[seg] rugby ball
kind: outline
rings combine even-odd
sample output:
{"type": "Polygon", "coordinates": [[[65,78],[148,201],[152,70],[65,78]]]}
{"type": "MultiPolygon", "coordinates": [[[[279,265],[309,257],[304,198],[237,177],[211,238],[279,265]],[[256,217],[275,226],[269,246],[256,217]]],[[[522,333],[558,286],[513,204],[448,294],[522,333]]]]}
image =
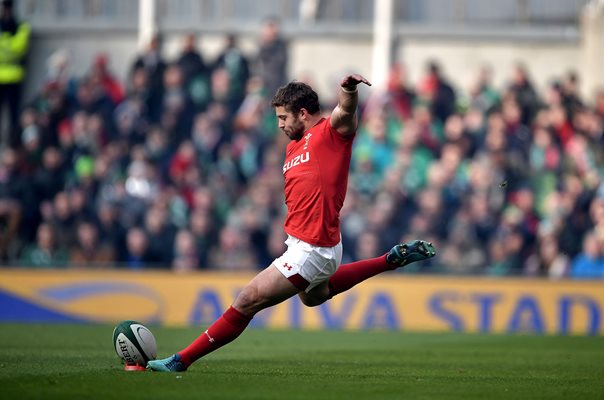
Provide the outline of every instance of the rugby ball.
{"type": "Polygon", "coordinates": [[[148,361],[156,359],[157,348],[156,341],[151,331],[146,326],[136,321],[126,320],[120,322],[115,328],[113,332],[113,344],[116,352],[126,366],[138,366],[145,367],[148,361]]]}

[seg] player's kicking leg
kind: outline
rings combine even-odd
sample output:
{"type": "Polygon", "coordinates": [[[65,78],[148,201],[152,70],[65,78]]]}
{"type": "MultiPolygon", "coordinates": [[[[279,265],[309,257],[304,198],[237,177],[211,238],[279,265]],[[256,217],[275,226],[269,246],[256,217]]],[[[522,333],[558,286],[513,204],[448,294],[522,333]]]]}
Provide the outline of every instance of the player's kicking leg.
{"type": "Polygon", "coordinates": [[[148,362],[147,368],[154,371],[167,372],[179,372],[184,371],[196,360],[236,339],[246,328],[254,315],[261,310],[279,303],[297,294],[299,290],[277,270],[275,266],[271,265],[256,276],[239,294],[229,309],[203,333],[186,348],[167,358],[148,362]]]}

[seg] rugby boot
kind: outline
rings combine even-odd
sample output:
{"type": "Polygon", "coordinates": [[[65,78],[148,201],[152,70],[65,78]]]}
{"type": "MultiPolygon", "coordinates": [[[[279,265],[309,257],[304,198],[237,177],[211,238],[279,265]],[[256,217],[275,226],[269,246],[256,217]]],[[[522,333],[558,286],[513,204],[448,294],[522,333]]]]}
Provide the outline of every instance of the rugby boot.
{"type": "Polygon", "coordinates": [[[152,360],[147,363],[147,368],[153,371],[164,372],[181,372],[186,371],[187,367],[183,361],[182,362],[181,357],[179,354],[175,354],[167,358],[158,360],[152,360]]]}
{"type": "Polygon", "coordinates": [[[436,252],[432,243],[421,240],[415,240],[408,242],[395,245],[386,256],[387,262],[398,267],[402,267],[411,263],[428,259],[435,256],[436,252]]]}

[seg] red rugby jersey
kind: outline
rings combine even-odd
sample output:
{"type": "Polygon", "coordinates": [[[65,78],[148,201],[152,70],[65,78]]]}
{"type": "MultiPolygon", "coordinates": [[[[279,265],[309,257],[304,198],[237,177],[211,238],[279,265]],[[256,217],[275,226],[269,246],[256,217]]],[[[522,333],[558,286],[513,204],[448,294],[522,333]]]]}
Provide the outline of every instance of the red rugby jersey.
{"type": "Polygon", "coordinates": [[[330,119],[323,118],[318,123],[305,133],[302,139],[290,142],[287,147],[283,170],[285,181],[285,200],[288,210],[285,222],[285,232],[290,235],[316,246],[325,247],[335,246],[340,240],[340,227],[339,214],[345,198],[354,136],[342,137],[330,124],[330,119]]]}

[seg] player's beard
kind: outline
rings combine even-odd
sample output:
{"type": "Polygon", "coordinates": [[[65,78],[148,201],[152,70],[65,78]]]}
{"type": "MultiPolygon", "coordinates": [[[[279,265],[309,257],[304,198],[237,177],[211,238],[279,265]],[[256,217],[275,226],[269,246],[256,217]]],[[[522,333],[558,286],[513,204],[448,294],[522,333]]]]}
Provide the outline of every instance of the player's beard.
{"type": "Polygon", "coordinates": [[[298,119],[296,119],[292,125],[283,130],[284,132],[291,140],[298,141],[303,137],[305,129],[304,124],[298,119]]]}

